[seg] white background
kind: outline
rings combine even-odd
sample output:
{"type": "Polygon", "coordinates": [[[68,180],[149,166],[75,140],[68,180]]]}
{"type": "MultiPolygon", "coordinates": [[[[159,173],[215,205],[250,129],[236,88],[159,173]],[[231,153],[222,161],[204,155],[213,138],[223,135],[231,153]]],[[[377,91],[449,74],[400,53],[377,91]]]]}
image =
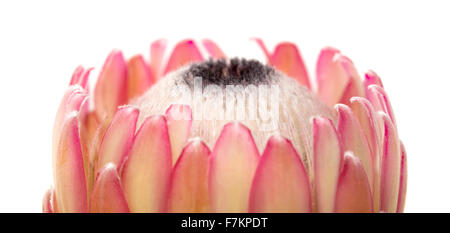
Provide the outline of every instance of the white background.
{"type": "Polygon", "coordinates": [[[1,107],[0,120],[0,212],[40,212],[42,196],[52,183],[51,164],[51,132],[55,112],[75,67],[80,64],[97,68],[92,77],[96,76],[110,49],[121,48],[127,57],[141,52],[148,58],[150,41],[166,37],[172,43],[187,37],[197,39],[210,38],[218,42],[228,55],[264,59],[260,50],[248,39],[255,36],[264,38],[271,50],[278,41],[287,40],[297,43],[308,66],[310,75],[314,75],[314,67],[320,48],[330,45],[338,48],[353,60],[361,73],[372,68],[381,76],[394,108],[401,138],[406,146],[409,162],[409,174],[406,212],[450,212],[450,178],[449,125],[450,44],[450,6],[444,1],[375,1],[371,2],[355,1],[311,1],[307,3],[274,1],[269,3],[242,1],[192,1],[174,2],[164,1],[149,3],[127,1],[120,3],[113,1],[102,2],[30,1],[0,1],[0,90],[1,107]]]}

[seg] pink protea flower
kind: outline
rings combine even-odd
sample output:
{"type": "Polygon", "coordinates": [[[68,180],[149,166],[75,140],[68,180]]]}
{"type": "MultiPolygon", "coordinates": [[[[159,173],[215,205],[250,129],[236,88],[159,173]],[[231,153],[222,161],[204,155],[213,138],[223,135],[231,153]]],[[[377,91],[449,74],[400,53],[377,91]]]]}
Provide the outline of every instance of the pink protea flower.
{"type": "Polygon", "coordinates": [[[362,80],[351,60],[332,47],[324,48],[320,53],[316,69],[316,79],[310,79],[298,48],[293,43],[279,43],[271,54],[260,39],[255,39],[267,57],[268,66],[253,60],[227,59],[218,46],[208,39],[201,42],[211,59],[206,60],[192,39],[178,43],[163,67],[166,42],[162,39],[151,44],[150,64],[139,55],[126,61],[120,51],[114,51],[108,56],[93,91],[93,101],[89,101],[88,77],[91,69],[76,68],[57,113],[53,131],[53,153],[54,187],[44,195],[43,212],[402,212],[404,208],[407,176],[406,153],[399,139],[393,111],[380,79],[374,72],[368,71],[362,80]],[[264,112],[252,104],[264,97],[261,91],[268,85],[277,89],[265,89],[266,93],[276,93],[276,99],[271,96],[264,112]],[[221,95],[233,84],[235,96],[221,95]],[[198,89],[196,77],[201,77],[202,86],[198,89]],[[199,99],[194,99],[198,92],[202,94],[199,99]]]}

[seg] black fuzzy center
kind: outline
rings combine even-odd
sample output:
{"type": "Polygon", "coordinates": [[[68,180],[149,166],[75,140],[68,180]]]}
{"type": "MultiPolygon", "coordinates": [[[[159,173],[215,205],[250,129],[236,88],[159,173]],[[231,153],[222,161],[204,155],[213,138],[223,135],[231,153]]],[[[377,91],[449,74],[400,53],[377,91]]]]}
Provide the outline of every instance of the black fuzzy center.
{"type": "Polygon", "coordinates": [[[194,78],[201,77],[203,85],[215,84],[219,86],[234,85],[256,85],[272,83],[272,81],[275,71],[272,67],[263,64],[256,60],[249,60],[241,58],[234,58],[229,60],[223,59],[210,59],[206,61],[198,63],[193,63],[184,75],[184,79],[187,84],[192,87],[194,82],[194,78]]]}

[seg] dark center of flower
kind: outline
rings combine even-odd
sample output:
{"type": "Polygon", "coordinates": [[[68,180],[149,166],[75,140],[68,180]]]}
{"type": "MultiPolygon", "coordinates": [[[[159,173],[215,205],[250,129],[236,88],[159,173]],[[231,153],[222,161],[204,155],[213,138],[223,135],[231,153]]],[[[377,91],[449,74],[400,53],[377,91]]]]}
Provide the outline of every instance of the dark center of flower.
{"type": "Polygon", "coordinates": [[[234,58],[229,60],[223,59],[210,59],[206,61],[198,63],[193,63],[186,72],[184,76],[185,82],[191,87],[193,86],[194,78],[201,77],[204,86],[211,84],[220,86],[233,85],[253,85],[268,84],[272,83],[274,77],[275,71],[272,67],[263,64],[256,60],[249,60],[241,58],[234,58]]]}

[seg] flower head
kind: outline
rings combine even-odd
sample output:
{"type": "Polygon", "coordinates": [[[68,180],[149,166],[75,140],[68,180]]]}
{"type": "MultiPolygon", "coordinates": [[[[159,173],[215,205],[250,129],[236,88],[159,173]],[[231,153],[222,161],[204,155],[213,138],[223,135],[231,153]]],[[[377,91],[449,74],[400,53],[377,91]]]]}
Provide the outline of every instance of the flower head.
{"type": "Polygon", "coordinates": [[[193,40],[185,40],[177,44],[163,66],[166,43],[163,39],[152,43],[149,63],[140,54],[126,61],[120,51],[114,50],[108,57],[93,90],[93,101],[89,101],[88,77],[91,70],[80,67],[76,69],[58,110],[53,131],[53,153],[54,187],[44,195],[43,212],[380,212],[403,212],[406,190],[406,153],[398,137],[396,123],[391,106],[380,79],[374,72],[370,71],[361,79],[352,61],[335,48],[324,48],[319,55],[315,80],[309,77],[298,48],[293,43],[281,43],[270,53],[261,39],[256,39],[266,56],[268,64],[242,58],[227,58],[222,50],[211,40],[201,42],[210,57],[206,60],[193,40]]]}

